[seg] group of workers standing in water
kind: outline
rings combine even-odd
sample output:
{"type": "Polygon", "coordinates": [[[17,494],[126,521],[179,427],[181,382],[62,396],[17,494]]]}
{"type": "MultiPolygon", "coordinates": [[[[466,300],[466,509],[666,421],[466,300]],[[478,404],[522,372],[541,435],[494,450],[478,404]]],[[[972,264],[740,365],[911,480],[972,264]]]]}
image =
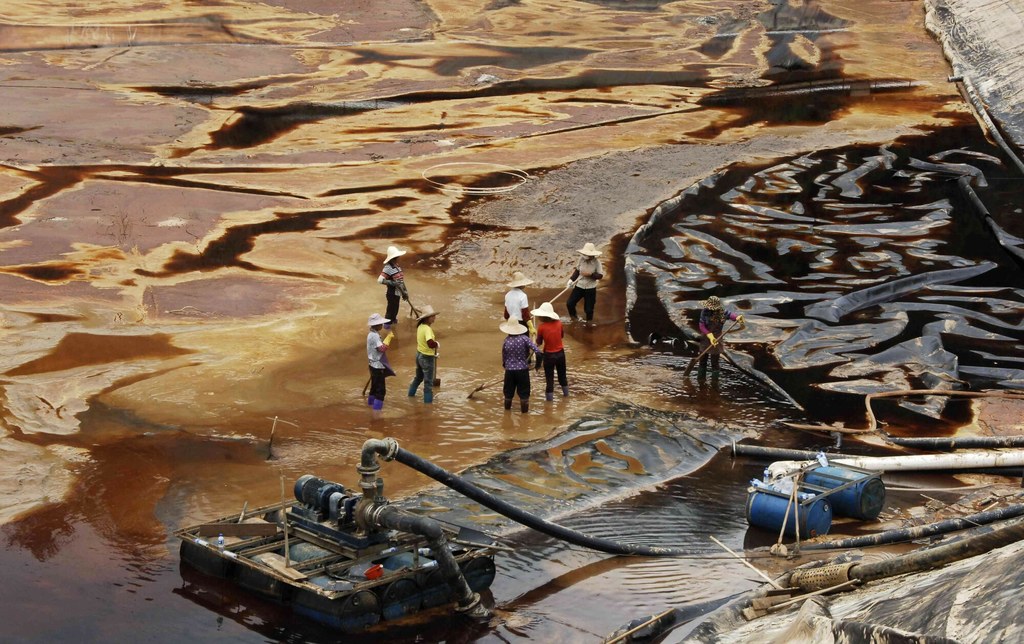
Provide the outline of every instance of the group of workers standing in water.
{"type": "MultiPolygon", "coordinates": [[[[522,413],[528,413],[531,389],[530,368],[532,360],[537,371],[543,369],[545,376],[545,401],[554,401],[556,376],[563,397],[569,397],[563,323],[552,302],[566,291],[572,289],[565,306],[571,321],[589,326],[593,321],[598,283],[603,277],[599,250],[590,241],[577,251],[579,257],[563,291],[533,310],[523,289],[534,282],[518,270],[513,275],[503,302],[503,321],[498,328],[506,334],[501,350],[504,378],[502,387],[504,408],[509,411],[517,395],[522,413]],[[577,316],[577,305],[582,301],[584,320],[577,316]]],[[[439,345],[432,326],[438,314],[429,304],[420,309],[412,305],[398,259],[407,252],[390,245],[377,281],[386,287],[386,310],[384,316],[374,312],[368,319],[369,331],[366,344],[370,375],[367,405],[377,412],[382,411],[386,394],[386,378],[395,374],[388,361],[387,353],[394,337],[392,325],[397,324],[401,300],[407,301],[417,324],[415,375],[408,388],[408,397],[415,397],[422,383],[424,404],[433,403],[439,345]]],[[[712,296],[704,301],[698,325],[702,336],[700,368],[702,374],[710,357],[713,372],[717,372],[722,351],[720,340],[726,320],[743,321],[743,316],[724,308],[719,298],[712,296]]]]}

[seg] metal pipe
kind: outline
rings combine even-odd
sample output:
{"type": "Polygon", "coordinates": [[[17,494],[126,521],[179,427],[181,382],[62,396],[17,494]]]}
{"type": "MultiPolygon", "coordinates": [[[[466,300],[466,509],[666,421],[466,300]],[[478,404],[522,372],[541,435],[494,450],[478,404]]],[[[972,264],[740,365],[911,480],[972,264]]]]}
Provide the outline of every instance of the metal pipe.
{"type": "Polygon", "coordinates": [[[459,611],[475,617],[488,617],[488,612],[481,602],[479,595],[471,590],[457,562],[448,547],[447,540],[443,530],[438,522],[428,517],[414,515],[394,507],[385,505],[374,509],[371,513],[370,521],[375,525],[390,529],[417,534],[426,538],[443,577],[455,595],[459,611]]]}
{"type": "Polygon", "coordinates": [[[1004,525],[993,528],[989,531],[932,548],[923,548],[888,560],[857,564],[850,568],[849,577],[864,582],[941,567],[946,564],[988,552],[1024,539],[1024,520],[1017,519],[1004,525]]]}
{"type": "Polygon", "coordinates": [[[812,460],[816,458],[817,452],[806,450],[801,450],[769,447],[760,445],[740,444],[734,442],[732,445],[733,456],[746,456],[757,457],[767,459],[783,459],[802,460],[800,459],[812,460]]]}
{"type": "MultiPolygon", "coordinates": [[[[826,454],[831,465],[845,465],[873,471],[923,471],[946,470],[971,470],[1014,467],[1024,466],[1024,449],[1011,451],[995,451],[963,452],[952,454],[926,454],[882,457],[860,456],[832,453],[826,454]]],[[[813,461],[817,456],[817,452],[802,450],[797,450],[733,443],[733,454],[739,456],[751,456],[770,459],[791,459],[774,462],[768,467],[773,473],[791,469],[799,469],[805,464],[798,461],[813,461]]]]}
{"type": "Polygon", "coordinates": [[[919,526],[890,530],[872,534],[804,545],[804,550],[846,549],[903,542],[989,524],[997,521],[1024,515],[1024,504],[1017,504],[1002,508],[919,526]]]}
{"type": "MultiPolygon", "coordinates": [[[[881,457],[829,455],[829,464],[850,466],[856,468],[880,472],[907,471],[933,471],[938,470],[951,471],[1024,466],[1024,450],[996,451],[963,452],[944,454],[927,454],[881,457]]],[[[771,464],[768,469],[773,476],[791,469],[800,469],[805,463],[794,461],[780,461],[771,464]]]]}
{"type": "Polygon", "coordinates": [[[954,450],[966,448],[997,448],[1024,447],[1024,436],[994,436],[950,437],[917,437],[909,438],[888,436],[887,440],[897,445],[922,449],[941,450],[954,450]]]}
{"type": "Polygon", "coordinates": [[[365,441],[362,448],[360,465],[356,468],[361,476],[360,487],[363,492],[364,500],[371,501],[377,496],[376,476],[380,469],[380,465],[377,459],[378,455],[387,460],[392,460],[394,452],[399,449],[397,441],[391,438],[383,439],[369,439],[365,441]]]}

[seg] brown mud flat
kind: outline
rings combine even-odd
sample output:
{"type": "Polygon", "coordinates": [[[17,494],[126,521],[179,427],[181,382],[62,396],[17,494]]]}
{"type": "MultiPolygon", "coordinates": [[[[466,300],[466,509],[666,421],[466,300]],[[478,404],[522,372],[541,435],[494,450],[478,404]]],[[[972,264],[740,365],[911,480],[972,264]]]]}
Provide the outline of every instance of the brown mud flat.
{"type": "MultiPolygon", "coordinates": [[[[323,638],[268,607],[225,620],[207,610],[209,595],[177,601],[195,586],[178,573],[167,535],[179,526],[280,496],[280,485],[308,472],[350,484],[362,440],[384,435],[456,472],[509,449],[556,435],[581,419],[607,417],[610,403],[624,402],[760,431],[795,411],[738,377],[702,384],[681,381],[677,360],[631,342],[625,328],[624,246],[652,209],[720,168],[861,143],[882,145],[902,135],[951,126],[968,114],[914,3],[870,2],[854,11],[836,3],[772,6],[761,3],[576,3],[557,10],[539,3],[437,2],[349,3],[344,14],[323,2],[221,3],[215,15],[160,2],[137,11],[113,0],[82,14],[44,11],[32,3],[10,3],[2,15],[0,161],[0,295],[4,450],[0,462],[7,569],[24,571],[7,586],[33,589],[81,612],[35,611],[32,592],[2,601],[21,638],[67,636],[85,622],[85,640],[112,639],[123,614],[145,615],[147,638],[323,638]],[[599,291],[596,328],[567,327],[572,397],[544,406],[535,378],[533,413],[505,415],[495,386],[468,400],[468,391],[500,376],[500,300],[513,270],[526,270],[537,286],[528,290],[534,306],[562,289],[583,242],[601,244],[609,278],[599,291]],[[414,302],[437,307],[442,387],[433,409],[404,396],[416,349],[404,303],[384,416],[373,420],[359,393],[366,380],[364,320],[385,305],[375,275],[389,244],[410,249],[403,264],[414,302]],[[799,105],[749,96],[737,105],[735,88],[800,87],[860,82],[799,105]],[[66,580],[70,570],[80,597],[112,584],[117,590],[113,603],[59,601],[38,580],[66,580]],[[275,433],[275,459],[266,460],[265,443],[274,417],[284,420],[275,433]],[[79,348],[75,341],[97,336],[112,344],[79,348]],[[509,184],[508,167],[530,178],[509,184]]],[[[450,626],[465,642],[492,637],[591,641],[635,615],[687,597],[675,569],[652,563],[596,563],[571,552],[549,572],[544,545],[509,563],[493,598],[503,617],[487,627],[450,626]],[[607,607],[599,624],[582,607],[600,596],[607,607]],[[628,586],[618,606],[600,588],[628,586]]],[[[426,486],[422,477],[397,469],[388,472],[389,495],[401,498],[426,486]]],[[[721,527],[729,543],[741,541],[744,527],[729,519],[721,527]]],[[[214,589],[226,607],[243,600],[229,589],[214,589]]],[[[729,570],[722,577],[746,585],[744,570],[729,570]]],[[[726,468],[741,487],[750,474],[726,468]]],[[[579,456],[581,472],[601,456],[579,456]]],[[[705,575],[696,563],[681,578],[705,575]]],[[[622,518],[598,512],[620,530],[622,518]]]]}

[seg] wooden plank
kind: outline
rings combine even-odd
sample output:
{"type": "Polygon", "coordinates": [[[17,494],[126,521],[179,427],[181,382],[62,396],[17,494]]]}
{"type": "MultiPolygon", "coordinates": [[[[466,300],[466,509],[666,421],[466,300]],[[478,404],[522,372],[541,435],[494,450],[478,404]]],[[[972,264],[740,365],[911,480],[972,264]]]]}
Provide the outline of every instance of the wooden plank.
{"type": "Polygon", "coordinates": [[[780,595],[778,596],[755,598],[751,600],[751,607],[755,610],[765,610],[777,604],[788,601],[792,598],[787,595],[780,595]]]}
{"type": "Polygon", "coordinates": [[[293,580],[303,580],[307,578],[307,575],[293,568],[286,567],[284,557],[275,553],[262,553],[256,560],[272,568],[279,573],[293,580]]]}
{"type": "Polygon", "coordinates": [[[278,531],[278,525],[271,523],[261,522],[259,523],[209,523],[198,526],[198,532],[199,536],[210,537],[215,537],[222,534],[226,537],[245,537],[268,536],[275,535],[278,531]]]}

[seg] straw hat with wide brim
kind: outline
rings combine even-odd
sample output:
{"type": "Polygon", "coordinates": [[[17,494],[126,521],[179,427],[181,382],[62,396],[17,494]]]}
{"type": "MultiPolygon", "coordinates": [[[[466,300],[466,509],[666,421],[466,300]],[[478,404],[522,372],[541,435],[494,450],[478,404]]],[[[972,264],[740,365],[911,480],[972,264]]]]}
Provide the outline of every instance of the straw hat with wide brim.
{"type": "Polygon", "coordinates": [[[373,313],[375,314],[370,315],[368,321],[368,326],[372,327],[389,323],[392,321],[386,318],[377,313],[373,313]]]}
{"type": "Polygon", "coordinates": [[[531,311],[531,315],[539,317],[544,317],[552,319],[559,319],[559,315],[554,310],[551,302],[544,302],[538,308],[531,311]]]}
{"type": "Polygon", "coordinates": [[[385,264],[400,256],[404,255],[408,251],[401,250],[395,246],[389,246],[387,250],[387,254],[384,262],[385,264]]]}
{"type": "Polygon", "coordinates": [[[526,333],[528,331],[527,327],[515,320],[509,319],[502,323],[499,327],[504,333],[511,335],[518,335],[526,333]]]}
{"type": "Polygon", "coordinates": [[[601,255],[601,251],[597,250],[593,243],[587,242],[583,247],[576,252],[588,256],[592,257],[596,257],[601,255]]]}
{"type": "Polygon", "coordinates": [[[418,322],[432,316],[436,316],[437,312],[428,304],[423,307],[419,312],[419,316],[417,318],[418,322]]]}
{"type": "Polygon", "coordinates": [[[529,285],[534,283],[532,279],[527,278],[521,271],[517,271],[513,273],[513,277],[512,281],[507,284],[510,288],[515,288],[529,285]]]}
{"type": "Polygon", "coordinates": [[[701,302],[701,307],[711,310],[721,310],[723,307],[722,303],[719,297],[715,296],[710,296],[705,300],[701,302]]]}

